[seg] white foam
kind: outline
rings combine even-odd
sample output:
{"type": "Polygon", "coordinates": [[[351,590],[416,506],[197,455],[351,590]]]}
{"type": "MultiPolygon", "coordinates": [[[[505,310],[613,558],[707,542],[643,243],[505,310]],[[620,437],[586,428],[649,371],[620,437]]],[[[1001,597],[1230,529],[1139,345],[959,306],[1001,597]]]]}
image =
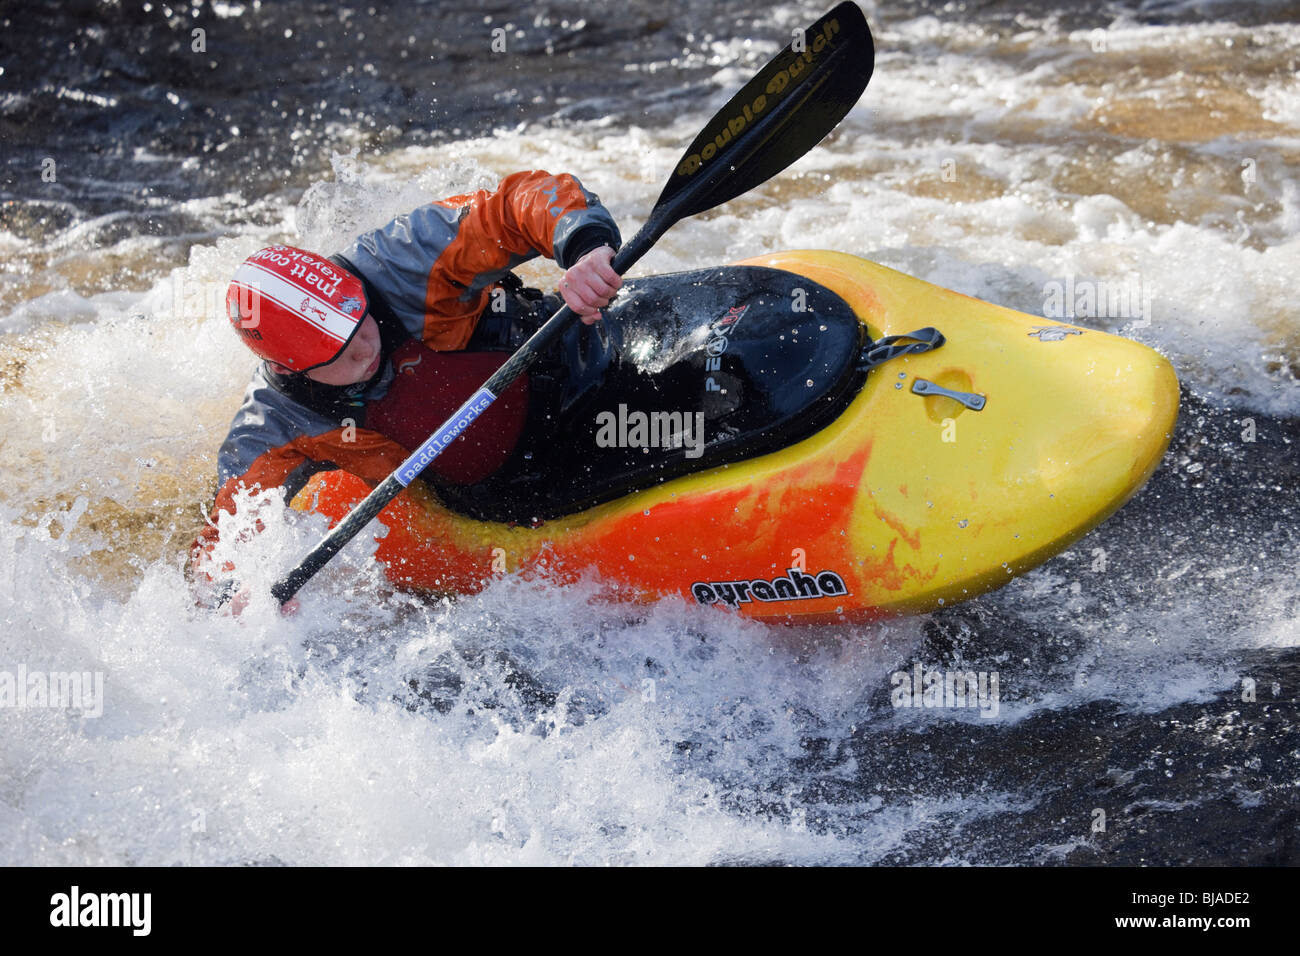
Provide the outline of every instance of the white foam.
{"type": "MultiPolygon", "coordinates": [[[[0,854],[5,863],[170,865],[178,863],[402,864],[709,863],[741,858],[812,862],[851,861],[864,847],[786,817],[733,813],[728,801],[744,797],[798,753],[806,731],[842,734],[862,690],[879,681],[883,660],[873,635],[791,656],[764,628],[678,605],[632,610],[598,601],[592,587],[566,591],[509,579],[453,607],[396,603],[376,608],[362,553],[303,594],[303,612],[286,620],[261,596],[237,619],[193,609],[177,568],[154,563],[127,600],[103,599],[65,567],[71,546],[64,538],[0,523],[0,548],[13,558],[13,573],[0,595],[0,613],[18,624],[3,635],[3,659],[45,668],[103,672],[106,686],[103,718],[83,718],[55,709],[0,711],[7,818],[0,854]],[[469,685],[446,714],[407,711],[408,681],[454,648],[484,657],[459,665],[469,685]],[[518,703],[495,660],[506,653],[562,692],[555,706],[531,709],[518,703]],[[346,575],[363,578],[362,592],[348,596],[346,575]],[[49,615],[52,599],[70,613],[49,615]]],[[[270,510],[267,530],[239,557],[249,576],[272,572],[318,531],[316,520],[286,523],[270,510]]],[[[880,836],[888,844],[898,837],[892,824],[880,836]]]]}

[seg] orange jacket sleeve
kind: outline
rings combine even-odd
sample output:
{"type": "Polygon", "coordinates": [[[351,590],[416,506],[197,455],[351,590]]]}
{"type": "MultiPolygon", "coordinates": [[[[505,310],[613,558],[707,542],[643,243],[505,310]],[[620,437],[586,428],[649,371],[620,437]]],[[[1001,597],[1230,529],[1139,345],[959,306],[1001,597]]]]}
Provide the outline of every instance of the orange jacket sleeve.
{"type": "Polygon", "coordinates": [[[554,259],[565,269],[587,252],[605,243],[617,248],[620,239],[616,223],[597,198],[570,175],[527,170],[507,176],[494,191],[482,190],[434,202],[395,219],[383,228],[360,236],[343,256],[372,282],[407,328],[435,350],[456,350],[467,344],[491,291],[508,270],[541,254],[554,259]]]}

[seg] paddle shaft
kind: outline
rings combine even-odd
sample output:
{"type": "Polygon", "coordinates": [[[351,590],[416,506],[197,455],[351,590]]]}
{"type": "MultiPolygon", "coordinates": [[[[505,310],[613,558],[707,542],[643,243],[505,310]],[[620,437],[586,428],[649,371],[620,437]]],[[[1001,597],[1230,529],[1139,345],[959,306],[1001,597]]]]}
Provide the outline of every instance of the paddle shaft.
{"type": "MultiPolygon", "coordinates": [[[[272,593],[282,605],[292,597],[458,436],[556,341],[578,315],[566,304],[540,328],[421,446],[395,471],[376,487],[306,555],[296,568],[272,587],[272,593]]],[[[652,229],[654,222],[648,222],[615,256],[611,265],[619,275],[624,274],[653,244],[668,226],[652,229]]]]}
{"type": "MultiPolygon", "coordinates": [[[[273,596],[282,604],[288,601],[458,436],[556,341],[578,315],[566,304],[548,320],[421,446],[387,478],[377,486],[305,556],[300,564],[271,588],[273,596]]],[[[637,234],[616,253],[611,265],[620,276],[626,273],[680,217],[678,210],[689,201],[689,197],[674,197],[656,208],[637,234]]],[[[726,167],[720,163],[699,181],[692,192],[708,188],[725,175],[726,167]]],[[[761,124],[750,129],[751,136],[762,136],[761,124]]]]}
{"type": "MultiPolygon", "coordinates": [[[[555,342],[578,315],[566,304],[528,339],[435,433],[386,479],[377,486],[305,556],[299,565],[272,587],[272,595],[282,604],[288,601],[460,434],[555,342]]],[[[677,211],[686,199],[671,200],[656,209],[635,236],[616,253],[611,265],[620,276],[626,273],[678,219],[677,211]]],[[[701,180],[697,188],[707,188],[724,175],[725,167],[719,163],[706,179],[701,180]]],[[[756,127],[752,132],[756,135],[762,132],[756,127]]]]}

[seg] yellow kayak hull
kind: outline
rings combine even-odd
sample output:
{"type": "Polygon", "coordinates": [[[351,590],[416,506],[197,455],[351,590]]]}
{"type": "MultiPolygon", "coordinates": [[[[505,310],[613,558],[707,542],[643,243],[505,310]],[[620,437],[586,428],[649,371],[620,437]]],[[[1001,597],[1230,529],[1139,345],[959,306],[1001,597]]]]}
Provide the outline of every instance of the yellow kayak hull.
{"type": "MultiPolygon", "coordinates": [[[[544,573],[561,582],[594,573],[627,596],[650,601],[676,597],[770,620],[821,622],[924,612],[992,590],[1062,551],[1132,498],[1151,475],[1168,445],[1178,411],[1178,380],[1168,360],[1142,344],[1106,333],[1031,316],[962,295],[848,254],[794,250],[737,263],[787,270],[821,284],[846,300],[874,339],[934,325],[947,339],[941,349],[892,359],[875,369],[842,415],[811,437],[771,454],[704,471],[532,528],[477,521],[447,512],[418,482],[380,514],[388,529],[377,552],[394,581],[431,591],[472,592],[502,573],[544,573]],[[978,410],[942,394],[917,394],[916,381],[985,399],[978,410]]],[[[294,507],[322,511],[336,520],[368,490],[356,478],[330,471],[317,476],[294,498],[294,507]]]]}

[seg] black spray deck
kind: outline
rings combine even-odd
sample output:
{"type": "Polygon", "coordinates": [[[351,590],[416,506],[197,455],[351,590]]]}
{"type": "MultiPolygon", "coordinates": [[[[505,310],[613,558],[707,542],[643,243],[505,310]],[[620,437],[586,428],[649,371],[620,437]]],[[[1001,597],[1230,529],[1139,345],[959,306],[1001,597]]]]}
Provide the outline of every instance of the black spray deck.
{"type": "Polygon", "coordinates": [[[565,335],[546,367],[533,374],[534,409],[525,437],[512,460],[494,477],[476,486],[436,485],[440,497],[451,509],[484,520],[527,523],[572,513],[686,474],[762,455],[810,436],[844,410],[866,377],[855,368],[867,334],[848,304],[835,293],[793,272],[747,266],[718,268],[629,280],[601,322],[589,326],[576,323],[565,335]]]}

